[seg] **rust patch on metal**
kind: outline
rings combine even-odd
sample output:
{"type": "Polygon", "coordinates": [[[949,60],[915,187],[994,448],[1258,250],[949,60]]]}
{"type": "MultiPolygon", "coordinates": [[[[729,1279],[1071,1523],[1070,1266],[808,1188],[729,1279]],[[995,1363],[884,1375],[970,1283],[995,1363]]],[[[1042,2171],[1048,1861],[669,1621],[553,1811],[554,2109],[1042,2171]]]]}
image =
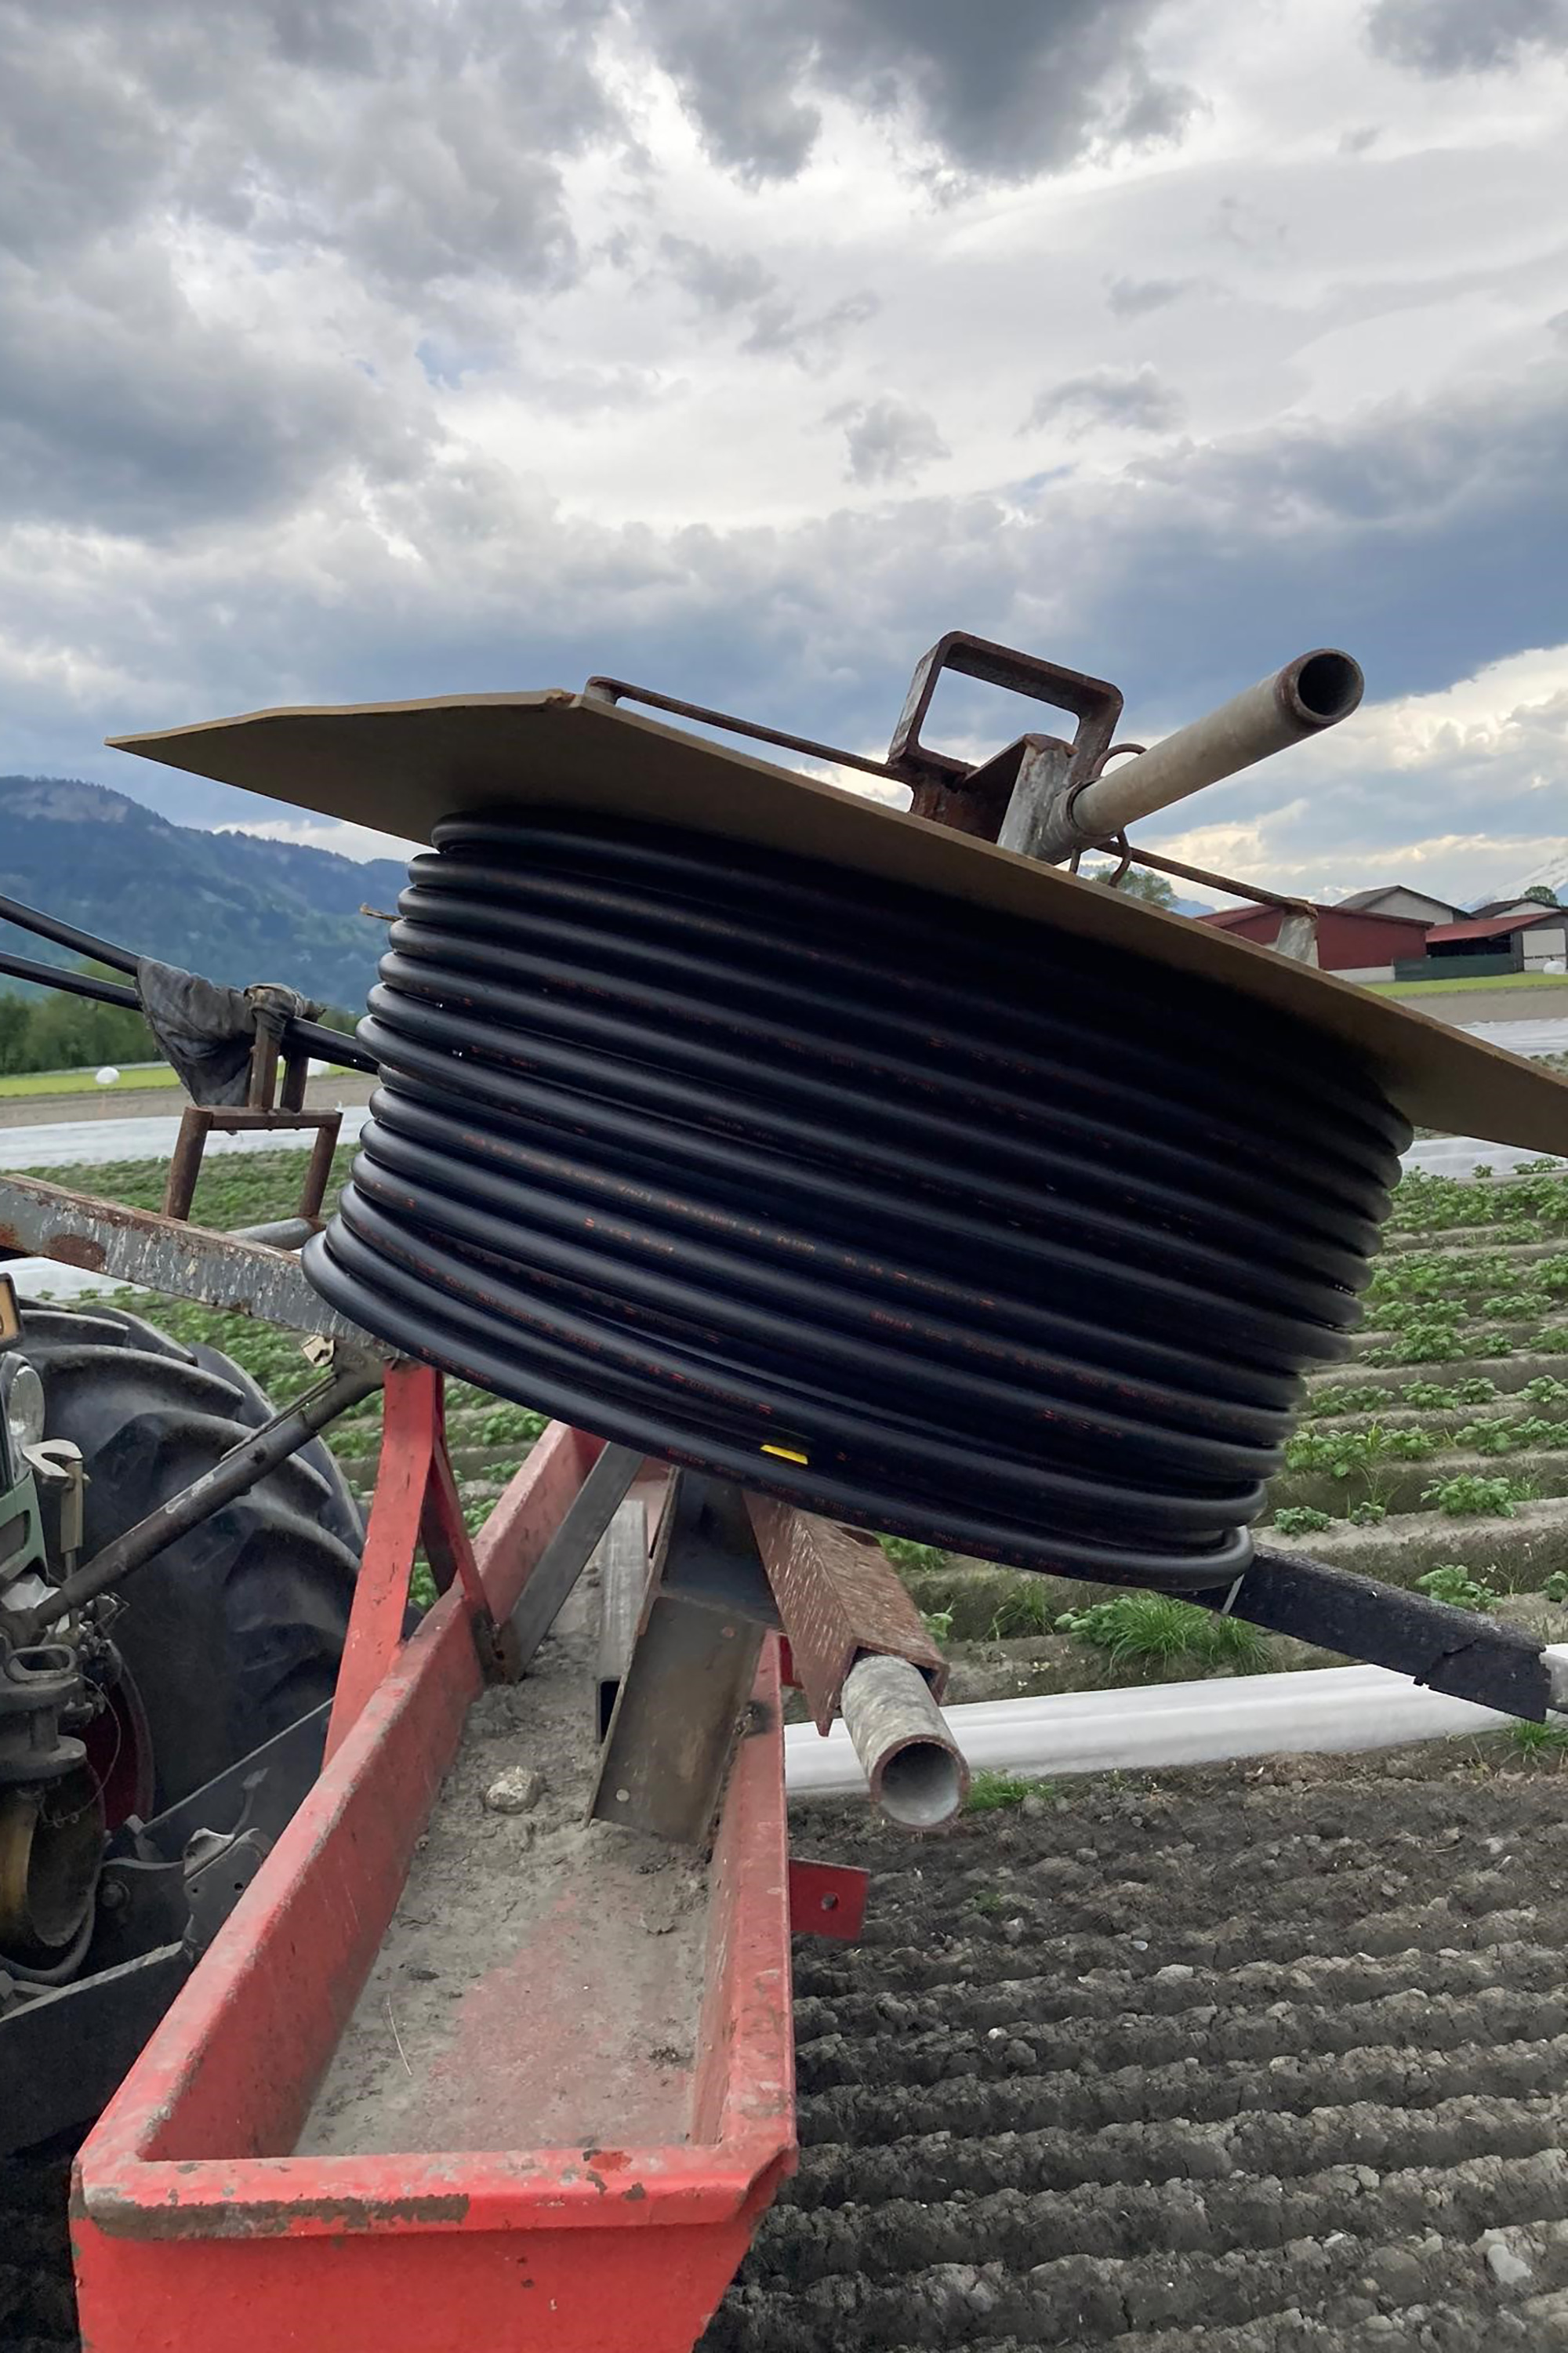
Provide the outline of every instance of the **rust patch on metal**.
{"type": "Polygon", "coordinates": [[[947,1666],[902,1584],[875,1540],[767,1497],[747,1497],[752,1524],[790,1644],[793,1666],[819,1730],[826,1732],[837,1713],[843,1683],[857,1658],[868,1654],[904,1657],[921,1672],[940,1701],[946,1686],[947,1666]]]}
{"type": "Polygon", "coordinates": [[[86,1235],[61,1231],[48,1237],[43,1253],[57,1261],[96,1272],[103,1271],[108,1255],[103,1245],[86,1235]]]}
{"type": "Polygon", "coordinates": [[[466,2192],[416,2194],[387,2200],[323,2195],[308,2199],[281,2197],[213,2206],[184,2206],[174,2192],[163,2205],[145,2205],[131,2199],[100,2193],[82,2209],[82,2218],[111,2236],[145,2242],[199,2239],[248,2240],[299,2235],[302,2222],[323,2224],[335,2231],[361,2232],[377,2230],[459,2225],[468,2219],[471,2200],[466,2192]]]}

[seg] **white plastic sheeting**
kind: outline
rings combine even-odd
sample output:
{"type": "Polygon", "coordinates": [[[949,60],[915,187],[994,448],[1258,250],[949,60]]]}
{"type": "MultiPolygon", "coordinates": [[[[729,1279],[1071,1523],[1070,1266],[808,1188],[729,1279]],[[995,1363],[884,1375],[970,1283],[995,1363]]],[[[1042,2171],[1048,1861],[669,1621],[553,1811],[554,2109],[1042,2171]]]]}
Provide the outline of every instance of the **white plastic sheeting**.
{"type": "MultiPolygon", "coordinates": [[[[1422,1739],[1496,1730],[1514,1720],[1496,1711],[1433,1692],[1388,1669],[1360,1665],[958,1705],[945,1710],[946,1721],[971,1768],[1044,1779],[1113,1770],[1140,1771],[1277,1754],[1312,1754],[1373,1750],[1422,1739]]],[[[794,1798],[863,1793],[866,1780],[843,1725],[837,1722],[825,1738],[810,1725],[789,1725],[785,1735],[786,1787],[794,1798]]],[[[1546,1654],[1568,1662],[1568,1645],[1546,1654]]]]}

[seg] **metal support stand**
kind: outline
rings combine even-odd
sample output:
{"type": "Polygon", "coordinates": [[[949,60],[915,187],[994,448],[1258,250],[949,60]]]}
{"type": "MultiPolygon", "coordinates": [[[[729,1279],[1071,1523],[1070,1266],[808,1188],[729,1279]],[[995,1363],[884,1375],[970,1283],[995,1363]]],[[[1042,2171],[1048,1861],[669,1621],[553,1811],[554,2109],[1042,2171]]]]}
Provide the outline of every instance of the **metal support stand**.
{"type": "Polygon", "coordinates": [[[607,1556],[597,1703],[605,1729],[592,1818],[697,1845],[707,1843],[744,1718],[762,1641],[770,1630],[786,1636],[793,1669],[824,1732],[841,1706],[866,1759],[873,1799],[891,1820],[916,1830],[941,1827],[961,1808],[968,1776],[938,1705],[947,1670],[904,1588],[873,1540],[719,1480],[680,1473],[652,1564],[607,1556]],[[641,1600],[632,1620],[628,1594],[641,1600]]]}
{"type": "Polygon", "coordinates": [[[439,1591],[457,1580],[463,1589],[480,1659],[489,1676],[510,1679],[516,1673],[510,1644],[490,1612],[464,1519],[447,1449],[442,1376],[426,1366],[400,1362],[388,1366],[385,1377],[383,1440],[376,1485],[326,1740],[325,1759],[330,1763],[396,1656],[404,1640],[410,1578],[417,1549],[422,1544],[439,1591]]]}

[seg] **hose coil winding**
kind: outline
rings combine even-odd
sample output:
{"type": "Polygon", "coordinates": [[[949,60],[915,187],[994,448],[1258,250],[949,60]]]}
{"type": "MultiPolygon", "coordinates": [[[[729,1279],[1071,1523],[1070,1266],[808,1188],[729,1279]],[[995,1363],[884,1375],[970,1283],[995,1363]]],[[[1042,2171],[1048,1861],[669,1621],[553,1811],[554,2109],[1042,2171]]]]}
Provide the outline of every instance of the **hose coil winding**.
{"type": "Polygon", "coordinates": [[[1201,1588],[1239,1575],[1308,1364],[1342,1357],[1409,1129],[1368,1071],[1316,1033],[1192,976],[885,880],[674,829],[534,811],[447,821],[413,865],[360,1035],[382,1075],[337,1219],[306,1247],[307,1270],[331,1303],[398,1348],[516,1400],[833,1516],[1026,1567],[1115,1582],[1201,1588]]]}

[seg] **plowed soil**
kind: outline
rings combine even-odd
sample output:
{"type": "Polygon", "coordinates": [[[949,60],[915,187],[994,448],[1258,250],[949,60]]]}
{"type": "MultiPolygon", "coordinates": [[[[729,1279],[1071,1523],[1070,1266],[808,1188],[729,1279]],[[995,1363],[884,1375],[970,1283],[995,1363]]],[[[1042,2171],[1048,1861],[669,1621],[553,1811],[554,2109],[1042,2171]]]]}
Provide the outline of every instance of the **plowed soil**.
{"type": "Polygon", "coordinates": [[[1226,1768],[1144,1785],[1084,1784],[1019,1811],[971,1817],[942,1844],[917,1846],[819,1811],[796,1848],[868,1864],[878,1873],[863,1945],[802,1944],[796,1960],[801,2167],[709,2334],[704,2353],[825,2353],[840,2348],[1209,2353],[1489,2353],[1489,2348],[1568,2346],[1568,1996],[1563,1954],[1568,1922],[1568,1781],[1555,1775],[1452,1768],[1439,1751],[1368,1770],[1311,1762],[1226,1768]]]}
{"type": "MultiPolygon", "coordinates": [[[[876,1830],[859,1807],[813,1808],[797,1818],[795,1851],[868,1865],[875,1875],[866,1936],[857,1948],[803,1939],[795,1958],[802,2164],[707,2336],[704,2353],[913,2353],[961,2345],[969,2353],[1468,2353],[1568,2348],[1568,1774],[1508,1767],[1450,1746],[1374,1759],[1275,1761],[1131,1781],[1079,1782],[1005,1811],[969,1815],[948,1838],[918,1843],[876,1830]]],[[[0,2340],[10,2353],[72,2353],[60,2176],[0,2167],[0,2340]]]]}

